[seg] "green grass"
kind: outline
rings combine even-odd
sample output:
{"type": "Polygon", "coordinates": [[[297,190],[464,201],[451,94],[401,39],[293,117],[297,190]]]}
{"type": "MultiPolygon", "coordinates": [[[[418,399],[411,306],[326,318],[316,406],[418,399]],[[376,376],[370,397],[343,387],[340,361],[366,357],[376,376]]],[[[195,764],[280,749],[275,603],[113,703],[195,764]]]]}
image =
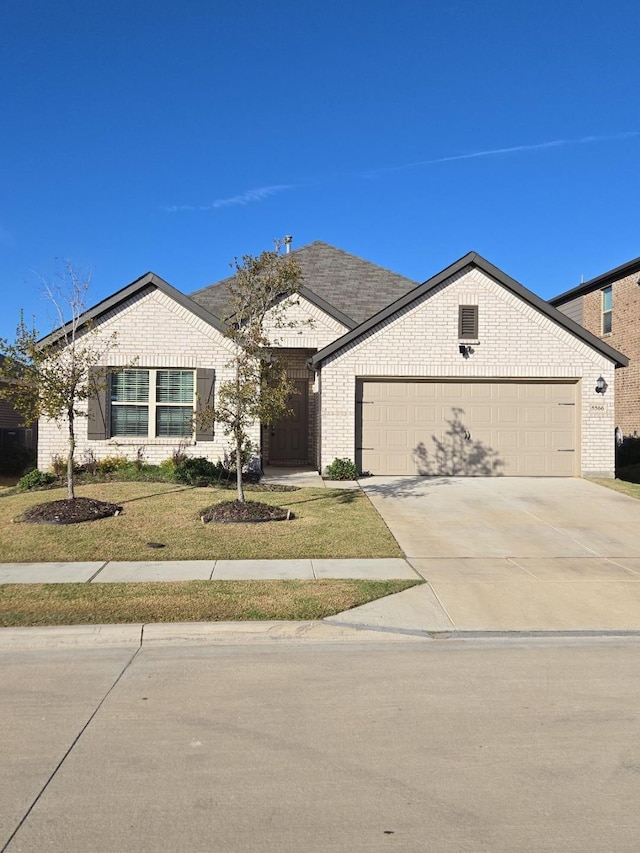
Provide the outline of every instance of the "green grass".
{"type": "Polygon", "coordinates": [[[366,496],[361,491],[324,488],[305,488],[292,492],[262,492],[255,495],[257,500],[290,508],[295,517],[292,521],[251,524],[202,524],[198,512],[216,501],[233,499],[234,493],[227,490],[188,487],[165,483],[133,482],[108,482],[77,487],[76,494],[123,505],[125,511],[119,516],[86,523],[62,526],[27,524],[18,519],[26,509],[37,504],[66,497],[65,489],[59,489],[4,495],[0,491],[0,562],[143,560],[331,558],[401,557],[402,552],[366,496]],[[165,543],[164,549],[150,550],[147,542],[165,543]]]}
{"type": "Polygon", "coordinates": [[[629,482],[623,479],[594,479],[592,481],[598,484],[626,495],[633,498],[640,499],[640,484],[633,482],[629,482]]]}
{"type": "Polygon", "coordinates": [[[312,581],[195,581],[170,583],[58,584],[9,584],[0,586],[0,627],[11,627],[127,623],[258,620],[304,620],[319,619],[406,589],[420,582],[411,580],[370,581],[364,580],[316,580],[312,581]]]}

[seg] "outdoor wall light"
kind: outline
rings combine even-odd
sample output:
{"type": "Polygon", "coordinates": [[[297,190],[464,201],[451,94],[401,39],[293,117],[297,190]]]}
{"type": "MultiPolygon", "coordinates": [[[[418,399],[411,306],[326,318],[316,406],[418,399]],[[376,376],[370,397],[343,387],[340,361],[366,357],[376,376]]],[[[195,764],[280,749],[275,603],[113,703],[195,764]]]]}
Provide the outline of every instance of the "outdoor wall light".
{"type": "Polygon", "coordinates": [[[474,353],[474,348],[468,345],[460,344],[459,349],[460,354],[465,358],[467,358],[474,353]]]}
{"type": "Polygon", "coordinates": [[[607,391],[608,385],[605,380],[601,375],[597,380],[595,389],[596,393],[603,394],[607,391]]]}

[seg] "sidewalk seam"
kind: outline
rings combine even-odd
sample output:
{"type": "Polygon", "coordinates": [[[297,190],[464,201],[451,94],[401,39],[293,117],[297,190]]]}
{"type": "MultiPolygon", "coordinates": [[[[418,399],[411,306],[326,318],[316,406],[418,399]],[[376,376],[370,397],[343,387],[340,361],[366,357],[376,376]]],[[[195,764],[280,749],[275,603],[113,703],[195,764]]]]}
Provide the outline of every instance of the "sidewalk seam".
{"type": "Polygon", "coordinates": [[[110,561],[105,561],[89,579],[87,579],[86,583],[91,583],[94,581],[98,574],[100,574],[110,561]]]}

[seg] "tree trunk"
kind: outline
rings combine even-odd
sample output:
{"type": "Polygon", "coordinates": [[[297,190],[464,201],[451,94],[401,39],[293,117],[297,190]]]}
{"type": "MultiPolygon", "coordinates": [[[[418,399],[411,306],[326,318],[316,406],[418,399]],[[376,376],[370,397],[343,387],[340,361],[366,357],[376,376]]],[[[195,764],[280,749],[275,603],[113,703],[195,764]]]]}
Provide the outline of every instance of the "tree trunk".
{"type": "Polygon", "coordinates": [[[68,499],[75,499],[74,484],[74,473],[73,469],[74,465],[75,441],[74,414],[72,407],[68,411],[68,424],[69,436],[68,441],[69,449],[67,463],[67,495],[68,499]]]}
{"type": "Polygon", "coordinates": [[[242,460],[241,456],[242,452],[242,445],[241,438],[238,434],[236,437],[236,467],[237,471],[236,475],[237,487],[237,500],[242,503],[245,503],[245,497],[243,488],[242,473],[242,460]]]}

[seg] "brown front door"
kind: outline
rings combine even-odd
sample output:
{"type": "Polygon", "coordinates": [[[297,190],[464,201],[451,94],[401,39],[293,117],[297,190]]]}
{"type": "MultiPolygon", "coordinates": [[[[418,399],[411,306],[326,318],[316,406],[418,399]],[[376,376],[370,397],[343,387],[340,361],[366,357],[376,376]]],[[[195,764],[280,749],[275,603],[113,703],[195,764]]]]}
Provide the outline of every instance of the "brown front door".
{"type": "Polygon", "coordinates": [[[293,380],[297,393],[290,398],[289,403],[292,414],[273,425],[269,431],[269,440],[268,465],[308,465],[308,382],[304,380],[293,380]]]}

